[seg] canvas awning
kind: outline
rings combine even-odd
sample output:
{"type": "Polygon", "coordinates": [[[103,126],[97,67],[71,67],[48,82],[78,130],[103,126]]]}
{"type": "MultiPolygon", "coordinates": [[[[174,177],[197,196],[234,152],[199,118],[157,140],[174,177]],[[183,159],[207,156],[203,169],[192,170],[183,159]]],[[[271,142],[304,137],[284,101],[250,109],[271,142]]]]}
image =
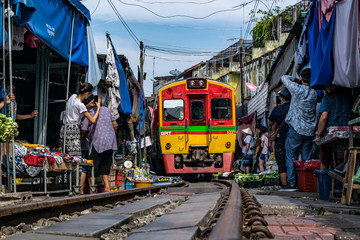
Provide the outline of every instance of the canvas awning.
{"type": "Polygon", "coordinates": [[[69,59],[69,53],[71,33],[72,19],[74,15],[74,29],[72,49],[72,62],[84,66],[88,66],[88,46],[86,38],[87,33],[86,28],[87,24],[90,19],[90,15],[88,9],[78,0],[43,0],[41,1],[33,1],[33,5],[36,10],[29,21],[28,21],[23,25],[50,48],[66,59],[69,59]]]}

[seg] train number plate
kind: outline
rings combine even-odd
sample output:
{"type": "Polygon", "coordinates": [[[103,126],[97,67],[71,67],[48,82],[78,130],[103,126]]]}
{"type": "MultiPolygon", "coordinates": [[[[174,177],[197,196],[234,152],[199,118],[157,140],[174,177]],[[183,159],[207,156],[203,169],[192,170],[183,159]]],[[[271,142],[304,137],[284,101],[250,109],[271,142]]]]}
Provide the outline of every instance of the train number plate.
{"type": "Polygon", "coordinates": [[[171,135],[171,132],[161,132],[161,135],[171,135]]]}

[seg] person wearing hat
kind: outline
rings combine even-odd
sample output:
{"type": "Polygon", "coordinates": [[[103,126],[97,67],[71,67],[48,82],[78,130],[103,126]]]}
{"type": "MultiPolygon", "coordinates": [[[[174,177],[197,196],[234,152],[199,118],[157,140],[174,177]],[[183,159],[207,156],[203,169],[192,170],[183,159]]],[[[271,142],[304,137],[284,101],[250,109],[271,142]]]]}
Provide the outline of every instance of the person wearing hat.
{"type": "Polygon", "coordinates": [[[280,178],[281,184],[283,187],[287,186],[287,172],[285,154],[286,153],[285,146],[287,135],[289,129],[289,125],[284,121],[287,115],[290,107],[291,95],[287,89],[288,88],[284,87],[278,92],[281,100],[281,104],[275,107],[272,111],[268,119],[269,126],[273,126],[273,139],[269,139],[275,142],[274,147],[275,154],[275,158],[277,162],[280,178]]]}
{"type": "Polygon", "coordinates": [[[243,142],[243,146],[242,151],[244,157],[243,158],[243,164],[245,167],[246,172],[247,174],[251,173],[251,169],[253,165],[253,151],[254,145],[253,134],[250,128],[245,128],[247,129],[243,129],[242,131],[245,135],[243,142]]]}
{"type": "Polygon", "coordinates": [[[297,83],[294,77],[285,75],[280,78],[290,93],[292,98],[290,105],[289,111],[286,118],[286,123],[289,125],[289,129],[285,145],[286,151],[287,181],[289,185],[282,190],[289,191],[296,191],[296,174],[294,161],[297,160],[300,152],[301,156],[301,160],[309,160],[310,156],[311,156],[312,142],[316,126],[316,114],[317,92],[310,87],[311,70],[309,66],[305,66],[302,71],[300,80],[297,83]]]}

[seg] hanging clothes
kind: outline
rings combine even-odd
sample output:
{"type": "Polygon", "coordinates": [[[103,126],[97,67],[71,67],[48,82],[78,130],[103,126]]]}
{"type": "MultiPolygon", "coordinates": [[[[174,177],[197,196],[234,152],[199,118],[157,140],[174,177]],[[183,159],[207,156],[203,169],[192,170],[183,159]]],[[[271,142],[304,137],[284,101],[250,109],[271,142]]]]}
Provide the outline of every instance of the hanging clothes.
{"type": "Polygon", "coordinates": [[[116,66],[120,80],[120,85],[119,92],[121,97],[121,101],[118,110],[122,113],[126,115],[130,115],[132,107],[131,102],[129,91],[129,88],[127,82],[127,77],[125,73],[124,69],[115,49],[109,35],[110,43],[112,44],[113,52],[114,50],[115,62],[116,66]]]}
{"type": "Polygon", "coordinates": [[[336,14],[333,45],[332,44],[334,63],[334,77],[333,84],[349,88],[360,87],[360,65],[359,42],[359,10],[358,1],[352,0],[345,0],[343,1],[339,1],[336,5],[336,14]]]}
{"type": "Polygon", "coordinates": [[[321,11],[324,16],[326,21],[329,22],[334,8],[334,4],[335,0],[322,0],[321,5],[321,11]]]}
{"type": "Polygon", "coordinates": [[[136,122],[140,120],[140,106],[139,99],[140,101],[139,93],[139,89],[136,87],[134,87],[133,90],[133,94],[132,111],[132,116],[134,120],[134,122],[136,122]]]}
{"type": "Polygon", "coordinates": [[[297,50],[296,55],[294,59],[296,68],[293,69],[292,77],[296,75],[294,74],[299,74],[305,65],[307,65],[309,61],[308,46],[308,26],[310,17],[312,17],[312,11],[313,5],[317,3],[311,2],[309,8],[310,9],[309,14],[307,14],[299,41],[297,50]]]}
{"type": "Polygon", "coordinates": [[[13,26],[13,41],[12,50],[17,51],[22,51],[24,47],[24,31],[25,29],[21,26],[19,27],[13,26]]]}
{"type": "Polygon", "coordinates": [[[111,82],[112,86],[112,87],[108,88],[108,93],[110,100],[108,105],[107,106],[111,112],[115,119],[115,120],[119,118],[119,114],[118,110],[119,104],[120,106],[121,99],[119,91],[120,81],[118,71],[116,66],[114,52],[113,47],[111,43],[110,37],[108,37],[108,39],[106,63],[108,67],[107,70],[106,80],[107,82],[111,82]]]}
{"type": "MultiPolygon", "coordinates": [[[[316,46],[315,49],[311,49],[315,52],[312,53],[310,50],[310,37],[309,38],[309,53],[311,69],[311,73],[310,86],[315,89],[323,89],[327,86],[331,85],[334,75],[332,65],[332,43],[334,26],[336,11],[335,6],[333,12],[331,15],[329,23],[326,21],[324,16],[321,26],[317,40],[315,35],[311,40],[316,41],[312,43],[312,47],[316,46]]],[[[316,18],[313,18],[313,23],[311,24],[313,28],[311,33],[310,28],[308,34],[312,33],[316,34],[315,25],[317,25],[316,18]]],[[[315,4],[315,5],[317,9],[317,4],[315,4]]]]}

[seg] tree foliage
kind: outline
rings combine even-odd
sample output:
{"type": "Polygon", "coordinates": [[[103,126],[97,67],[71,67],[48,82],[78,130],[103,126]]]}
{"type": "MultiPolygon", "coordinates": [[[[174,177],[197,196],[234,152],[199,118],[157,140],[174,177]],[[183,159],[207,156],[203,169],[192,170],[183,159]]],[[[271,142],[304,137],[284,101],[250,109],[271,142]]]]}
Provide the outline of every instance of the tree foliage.
{"type": "MultiPolygon", "coordinates": [[[[260,20],[256,23],[255,27],[251,31],[253,39],[253,46],[256,47],[265,47],[265,42],[269,40],[276,40],[277,38],[277,24],[280,12],[281,13],[290,7],[288,7],[282,11],[278,5],[277,7],[276,7],[269,11],[258,10],[257,13],[261,15],[260,20]]],[[[288,22],[289,20],[291,23],[291,17],[289,13],[287,13],[283,16],[280,17],[282,17],[282,21],[288,22]]],[[[250,14],[250,16],[254,14],[253,10],[250,14]]]]}

